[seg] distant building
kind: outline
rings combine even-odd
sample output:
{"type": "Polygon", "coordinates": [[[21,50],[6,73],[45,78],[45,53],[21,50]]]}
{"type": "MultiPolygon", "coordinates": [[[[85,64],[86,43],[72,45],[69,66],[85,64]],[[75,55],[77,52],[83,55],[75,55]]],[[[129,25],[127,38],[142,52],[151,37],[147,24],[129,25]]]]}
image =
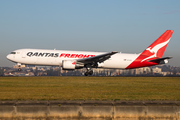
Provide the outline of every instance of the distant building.
{"type": "Polygon", "coordinates": [[[162,72],[160,73],[164,76],[168,75],[168,72],[162,72]]]}
{"type": "MultiPolygon", "coordinates": [[[[172,76],[172,75],[176,76],[180,76],[180,67],[175,67],[164,65],[162,66],[156,66],[148,67],[133,69],[125,70],[127,69],[107,69],[97,68],[93,68],[94,76],[142,76],[147,75],[160,76],[158,75],[167,76],[172,76]]],[[[26,66],[21,66],[24,67],[21,72],[18,72],[16,69],[20,67],[18,65],[14,65],[13,68],[4,67],[0,69],[5,76],[45,76],[49,75],[56,76],[82,76],[86,72],[86,68],[74,70],[70,71],[71,70],[62,70],[62,68],[60,67],[44,67],[26,66]]]]}
{"type": "Polygon", "coordinates": [[[162,69],[157,67],[153,68],[152,67],[152,72],[155,73],[162,74],[162,69]]]}
{"type": "Polygon", "coordinates": [[[137,68],[135,71],[135,73],[136,75],[143,74],[143,70],[144,72],[143,68],[137,68]]]}

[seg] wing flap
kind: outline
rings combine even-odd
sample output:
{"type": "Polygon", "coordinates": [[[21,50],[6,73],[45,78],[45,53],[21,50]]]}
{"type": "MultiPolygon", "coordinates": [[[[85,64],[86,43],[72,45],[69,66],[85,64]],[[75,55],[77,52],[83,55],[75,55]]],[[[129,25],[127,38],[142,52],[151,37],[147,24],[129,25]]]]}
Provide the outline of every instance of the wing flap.
{"type": "Polygon", "coordinates": [[[119,52],[116,51],[113,51],[111,52],[99,55],[92,57],[87,58],[79,59],[76,61],[78,62],[86,64],[91,63],[97,63],[97,62],[101,63],[108,59],[113,55],[119,52]]]}

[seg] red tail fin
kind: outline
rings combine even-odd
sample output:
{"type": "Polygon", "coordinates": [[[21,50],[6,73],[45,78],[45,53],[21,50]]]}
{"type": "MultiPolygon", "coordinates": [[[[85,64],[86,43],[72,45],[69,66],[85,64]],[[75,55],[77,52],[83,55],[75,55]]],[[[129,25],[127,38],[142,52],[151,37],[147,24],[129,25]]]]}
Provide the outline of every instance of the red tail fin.
{"type": "Polygon", "coordinates": [[[174,30],[168,30],[162,34],[157,40],[150,45],[147,49],[142,52],[142,56],[143,55],[151,56],[153,53],[155,58],[156,57],[161,58],[162,57],[165,50],[169,42],[174,30]]]}
{"type": "Polygon", "coordinates": [[[149,62],[146,60],[151,60],[155,59],[162,58],[164,52],[167,46],[174,31],[175,30],[168,30],[165,32],[154,42],[145,50],[136,58],[136,60],[131,63],[127,68],[133,68],[142,67],[156,65],[160,63],[157,63],[149,62]]]}

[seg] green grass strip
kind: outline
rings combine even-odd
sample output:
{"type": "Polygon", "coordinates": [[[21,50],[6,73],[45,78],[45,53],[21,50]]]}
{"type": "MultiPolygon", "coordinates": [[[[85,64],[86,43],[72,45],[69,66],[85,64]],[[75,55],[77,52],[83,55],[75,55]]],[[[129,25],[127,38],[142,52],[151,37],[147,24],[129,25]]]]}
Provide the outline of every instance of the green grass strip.
{"type": "Polygon", "coordinates": [[[0,100],[180,100],[180,77],[0,77],[0,100]]]}

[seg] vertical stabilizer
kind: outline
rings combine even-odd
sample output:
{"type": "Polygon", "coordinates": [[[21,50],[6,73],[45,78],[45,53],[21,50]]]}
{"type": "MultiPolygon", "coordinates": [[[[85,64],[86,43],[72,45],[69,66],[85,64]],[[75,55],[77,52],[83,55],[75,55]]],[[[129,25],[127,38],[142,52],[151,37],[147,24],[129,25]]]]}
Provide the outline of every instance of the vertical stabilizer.
{"type": "Polygon", "coordinates": [[[168,30],[165,32],[154,42],[145,50],[142,52],[142,55],[150,56],[154,55],[152,56],[160,58],[162,57],[167,46],[169,42],[174,30],[168,30]]]}
{"type": "Polygon", "coordinates": [[[145,67],[146,66],[158,65],[160,63],[154,62],[148,62],[148,60],[150,60],[162,58],[162,57],[167,46],[174,31],[175,30],[168,30],[166,31],[155,41],[146,49],[136,58],[136,60],[131,63],[131,64],[125,69],[130,68],[145,67]]]}

